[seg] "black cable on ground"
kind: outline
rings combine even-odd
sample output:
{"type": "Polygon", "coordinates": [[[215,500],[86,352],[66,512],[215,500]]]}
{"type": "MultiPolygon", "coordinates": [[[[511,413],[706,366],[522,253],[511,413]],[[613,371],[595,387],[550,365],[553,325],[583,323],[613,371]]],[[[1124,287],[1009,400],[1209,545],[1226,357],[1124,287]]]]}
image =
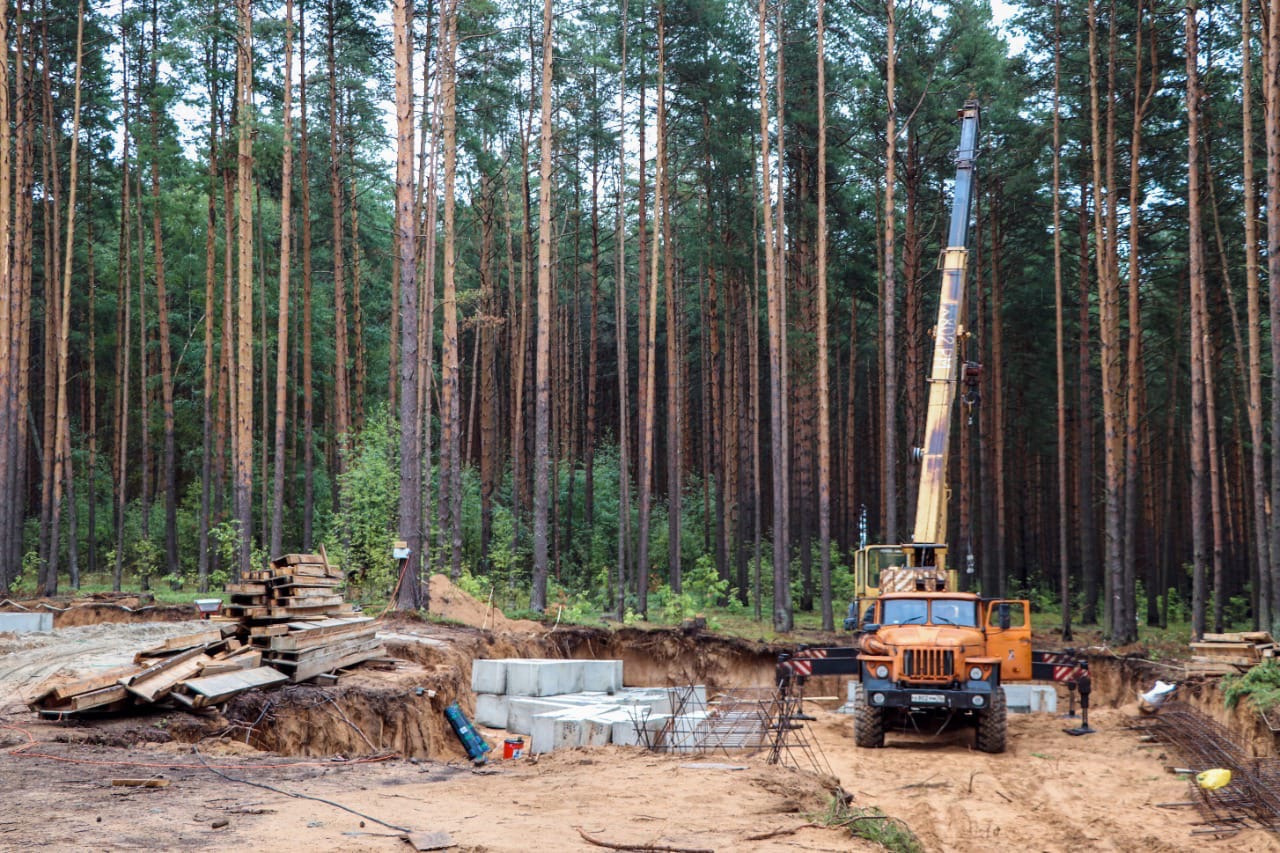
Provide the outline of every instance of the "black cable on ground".
{"type": "Polygon", "coordinates": [[[208,763],[197,747],[193,746],[192,751],[204,767],[219,776],[229,781],[252,786],[260,788],[293,798],[315,801],[340,809],[358,817],[404,833],[410,833],[410,830],[362,813],[336,802],[324,798],[287,791],[268,784],[230,776],[208,763]]]}

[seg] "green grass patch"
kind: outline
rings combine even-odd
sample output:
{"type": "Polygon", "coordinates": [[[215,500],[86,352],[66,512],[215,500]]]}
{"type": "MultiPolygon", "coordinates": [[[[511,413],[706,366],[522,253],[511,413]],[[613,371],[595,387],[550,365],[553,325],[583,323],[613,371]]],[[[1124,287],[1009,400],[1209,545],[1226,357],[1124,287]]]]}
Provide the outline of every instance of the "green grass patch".
{"type": "Polygon", "coordinates": [[[825,812],[815,817],[814,822],[829,827],[844,827],[852,836],[875,843],[892,853],[923,853],[925,847],[905,823],[884,813],[876,807],[862,808],[851,807],[842,797],[832,797],[825,812]]]}

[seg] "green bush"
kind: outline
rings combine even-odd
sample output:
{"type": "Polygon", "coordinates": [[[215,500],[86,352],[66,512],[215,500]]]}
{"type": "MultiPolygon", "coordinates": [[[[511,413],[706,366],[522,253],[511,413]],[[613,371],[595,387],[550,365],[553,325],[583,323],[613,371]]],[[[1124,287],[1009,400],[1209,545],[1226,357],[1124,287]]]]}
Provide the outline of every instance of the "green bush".
{"type": "Polygon", "coordinates": [[[1250,696],[1256,708],[1264,712],[1280,707],[1280,665],[1273,660],[1269,660],[1252,668],[1242,675],[1227,675],[1223,677],[1222,684],[1225,706],[1229,709],[1234,708],[1243,696],[1250,696]]]}

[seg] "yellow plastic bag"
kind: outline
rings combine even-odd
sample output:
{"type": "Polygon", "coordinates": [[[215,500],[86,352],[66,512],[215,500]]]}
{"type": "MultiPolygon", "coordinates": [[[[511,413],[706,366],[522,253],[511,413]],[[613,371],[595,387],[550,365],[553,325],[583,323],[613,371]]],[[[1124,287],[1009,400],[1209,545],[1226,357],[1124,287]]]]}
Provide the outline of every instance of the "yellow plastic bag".
{"type": "Polygon", "coordinates": [[[1231,782],[1232,776],[1230,769],[1217,768],[1204,771],[1196,775],[1196,783],[1202,788],[1208,790],[1216,790],[1225,786],[1231,782]]]}

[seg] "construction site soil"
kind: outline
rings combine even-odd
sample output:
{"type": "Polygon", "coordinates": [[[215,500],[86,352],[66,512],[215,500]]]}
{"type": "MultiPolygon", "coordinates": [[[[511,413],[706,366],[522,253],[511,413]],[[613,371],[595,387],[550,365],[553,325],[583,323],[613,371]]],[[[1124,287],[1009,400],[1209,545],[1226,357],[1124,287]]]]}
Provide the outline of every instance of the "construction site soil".
{"type": "MultiPolygon", "coordinates": [[[[1139,660],[1094,656],[1093,735],[1073,738],[1062,730],[1079,723],[1046,714],[1011,715],[1007,752],[993,756],[973,750],[971,729],[891,734],[884,750],[857,749],[850,717],[835,712],[846,690],[840,679],[810,681],[807,700],[805,737],[820,760],[770,766],[760,754],[674,755],[610,746],[472,766],[444,719],[443,708],[455,701],[471,713],[470,664],[477,657],[565,657],[622,659],[628,685],[708,685],[711,690],[771,685],[778,646],[679,630],[601,629],[514,622],[438,577],[431,586],[434,622],[399,614],[384,616],[378,627],[395,669],[357,669],[330,687],[301,685],[243,694],[219,711],[200,715],[171,710],[78,720],[40,720],[24,705],[43,683],[128,662],[139,648],[200,627],[195,621],[59,622],[53,634],[0,635],[0,782],[7,804],[0,816],[0,850],[95,849],[407,850],[401,831],[446,832],[458,851],[600,850],[834,851],[882,849],[822,817],[841,792],[854,810],[880,809],[888,818],[866,816],[858,824],[900,822],[930,851],[968,851],[999,846],[1033,850],[1280,851],[1280,838],[1257,828],[1221,838],[1204,832],[1185,776],[1170,772],[1179,759],[1127,726],[1137,714],[1136,693],[1169,672],[1139,660]],[[156,779],[160,787],[120,786],[123,780],[156,779]]],[[[1184,684],[1179,696],[1227,727],[1251,755],[1275,755],[1274,735],[1250,709],[1224,710],[1214,683],[1184,684]]],[[[483,730],[500,757],[503,732],[483,730]]]]}

